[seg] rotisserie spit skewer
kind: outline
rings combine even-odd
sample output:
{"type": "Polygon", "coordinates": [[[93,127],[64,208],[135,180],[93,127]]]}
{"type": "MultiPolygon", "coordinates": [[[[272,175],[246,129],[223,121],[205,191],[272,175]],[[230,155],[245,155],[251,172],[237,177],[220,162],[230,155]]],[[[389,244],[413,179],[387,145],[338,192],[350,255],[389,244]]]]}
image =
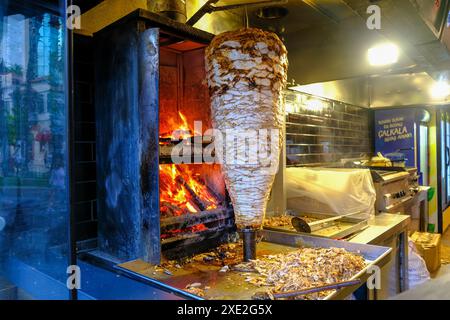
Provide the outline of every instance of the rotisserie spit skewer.
{"type": "MultiPolygon", "coordinates": [[[[223,33],[215,37],[206,50],[206,64],[207,78],[210,94],[213,125],[225,139],[215,139],[216,154],[225,155],[221,160],[226,185],[233,204],[236,224],[241,231],[246,230],[244,241],[253,241],[253,243],[247,243],[245,252],[254,254],[255,239],[257,235],[250,235],[261,228],[271,187],[278,167],[280,151],[283,139],[282,132],[284,117],[283,89],[286,85],[287,73],[287,54],[285,46],[274,33],[251,28],[223,33]],[[229,154],[237,155],[238,161],[229,161],[229,154]],[[217,141],[225,141],[225,149],[217,141]]],[[[250,257],[243,256],[246,260],[250,257]]]]}

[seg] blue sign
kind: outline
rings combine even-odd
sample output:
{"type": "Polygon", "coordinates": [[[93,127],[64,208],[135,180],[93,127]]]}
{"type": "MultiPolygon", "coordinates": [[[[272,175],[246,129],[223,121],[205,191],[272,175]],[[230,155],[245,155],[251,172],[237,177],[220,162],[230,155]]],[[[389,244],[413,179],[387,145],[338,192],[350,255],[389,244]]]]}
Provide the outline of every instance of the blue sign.
{"type": "Polygon", "coordinates": [[[375,111],[375,151],[380,152],[384,155],[395,152],[404,153],[406,160],[406,166],[411,167],[416,167],[415,158],[415,119],[416,111],[409,109],[392,109],[388,110],[379,110],[375,111]]]}

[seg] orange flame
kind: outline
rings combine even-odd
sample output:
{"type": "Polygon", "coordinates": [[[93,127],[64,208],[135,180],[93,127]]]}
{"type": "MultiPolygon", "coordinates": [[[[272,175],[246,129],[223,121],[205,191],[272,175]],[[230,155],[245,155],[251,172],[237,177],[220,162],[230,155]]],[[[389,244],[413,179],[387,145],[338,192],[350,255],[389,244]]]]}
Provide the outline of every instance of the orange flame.
{"type": "MultiPolygon", "coordinates": [[[[187,165],[162,164],[159,166],[160,176],[160,207],[161,217],[178,216],[186,214],[194,214],[203,210],[209,210],[216,209],[219,205],[219,201],[215,196],[200,178],[200,174],[196,173],[187,165]]],[[[160,145],[170,143],[169,139],[173,141],[185,139],[193,136],[203,134],[195,132],[190,127],[186,118],[181,112],[178,112],[179,118],[178,124],[172,120],[169,122],[170,128],[178,128],[171,132],[160,133],[160,145]]],[[[194,226],[183,229],[178,229],[169,231],[161,235],[162,240],[181,233],[192,232],[200,232],[208,229],[204,224],[199,224],[194,226]]]]}
{"type": "Polygon", "coordinates": [[[165,239],[173,237],[179,234],[185,233],[188,232],[199,232],[204,231],[208,229],[204,224],[200,224],[192,227],[189,227],[183,230],[181,229],[177,229],[168,231],[168,232],[161,235],[161,239],[165,239]]]}
{"type": "Polygon", "coordinates": [[[178,113],[180,121],[171,121],[170,126],[172,128],[178,128],[171,132],[165,132],[160,134],[160,138],[175,140],[182,140],[182,139],[191,137],[194,135],[201,135],[201,133],[195,132],[192,129],[189,125],[187,119],[185,115],[179,111],[178,113]]]}
{"type": "Polygon", "coordinates": [[[209,189],[199,180],[199,174],[194,173],[187,165],[181,165],[167,164],[159,166],[160,174],[160,197],[161,213],[164,215],[180,215],[189,213],[193,213],[201,211],[199,201],[205,206],[205,210],[210,210],[218,208],[218,201],[209,189]]]}

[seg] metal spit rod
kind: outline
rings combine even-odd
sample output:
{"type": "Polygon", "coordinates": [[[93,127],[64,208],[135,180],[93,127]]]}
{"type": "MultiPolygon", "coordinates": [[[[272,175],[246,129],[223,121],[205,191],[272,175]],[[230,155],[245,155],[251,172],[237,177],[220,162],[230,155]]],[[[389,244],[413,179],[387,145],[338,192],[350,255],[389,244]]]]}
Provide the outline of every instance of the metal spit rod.
{"type": "Polygon", "coordinates": [[[256,259],[256,256],[257,230],[248,228],[242,230],[243,240],[243,258],[247,263],[247,261],[256,259]]]}
{"type": "Polygon", "coordinates": [[[202,18],[206,14],[210,14],[214,12],[221,11],[225,11],[249,7],[266,6],[282,5],[287,4],[288,0],[269,0],[253,2],[249,2],[233,4],[221,6],[212,6],[220,0],[208,0],[196,13],[192,15],[190,19],[185,24],[192,26],[202,18]]]}

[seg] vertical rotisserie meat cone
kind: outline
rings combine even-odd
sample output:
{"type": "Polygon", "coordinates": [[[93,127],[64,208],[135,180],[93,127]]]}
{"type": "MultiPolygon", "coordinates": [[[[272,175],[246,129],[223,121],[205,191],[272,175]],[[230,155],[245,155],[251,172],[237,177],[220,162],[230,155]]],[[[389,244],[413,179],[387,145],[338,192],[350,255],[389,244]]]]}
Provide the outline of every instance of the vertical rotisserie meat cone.
{"type": "Polygon", "coordinates": [[[259,229],[262,225],[269,195],[278,166],[280,149],[283,142],[282,129],[284,118],[284,107],[283,90],[286,84],[288,63],[286,47],[274,33],[252,28],[222,33],[214,38],[206,51],[206,63],[207,79],[210,92],[213,126],[229,138],[230,133],[238,137],[237,145],[245,143],[247,147],[237,146],[236,155],[253,158],[252,151],[257,150],[257,162],[228,161],[225,156],[231,152],[229,145],[225,144],[222,168],[228,190],[234,207],[236,223],[239,228],[259,229]],[[249,138],[245,142],[242,136],[249,138]]]}

